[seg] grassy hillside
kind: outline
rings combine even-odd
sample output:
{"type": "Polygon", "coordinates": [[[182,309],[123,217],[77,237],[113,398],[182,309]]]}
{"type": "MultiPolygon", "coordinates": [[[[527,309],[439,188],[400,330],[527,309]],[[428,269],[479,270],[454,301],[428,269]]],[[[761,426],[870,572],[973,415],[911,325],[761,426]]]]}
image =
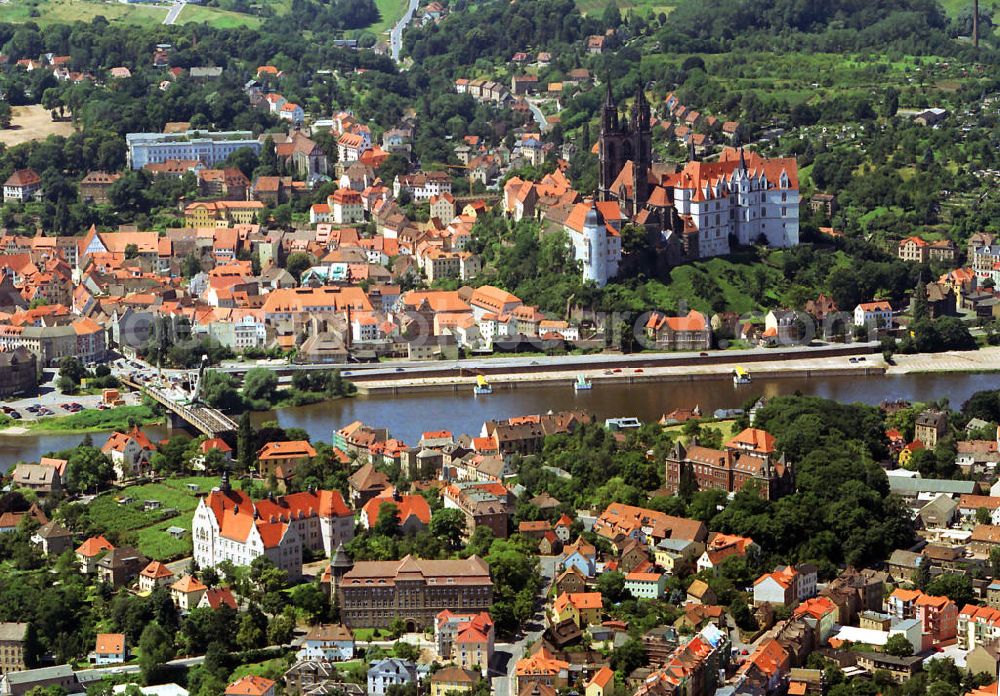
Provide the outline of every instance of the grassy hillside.
{"type": "MultiPolygon", "coordinates": [[[[644,15],[664,13],[669,14],[674,8],[674,4],[668,0],[614,0],[621,11],[633,11],[644,15]]],[[[577,0],[576,5],[582,14],[601,14],[612,0],[577,0]]]]}
{"type": "MultiPolygon", "coordinates": [[[[11,0],[0,5],[0,22],[24,23],[31,20],[41,26],[78,21],[88,22],[99,15],[105,17],[110,23],[131,26],[150,26],[162,23],[168,11],[168,5],[125,4],[116,1],[102,2],[91,0],[11,0]]],[[[221,28],[243,26],[258,27],[262,19],[255,16],[208,7],[188,4],[181,13],[177,23],[203,22],[221,28]]]]}

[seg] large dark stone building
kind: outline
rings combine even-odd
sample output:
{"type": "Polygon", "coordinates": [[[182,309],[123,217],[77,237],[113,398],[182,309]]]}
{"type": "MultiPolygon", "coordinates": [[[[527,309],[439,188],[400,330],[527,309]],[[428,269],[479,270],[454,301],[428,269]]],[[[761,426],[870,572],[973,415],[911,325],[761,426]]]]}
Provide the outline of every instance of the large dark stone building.
{"type": "Polygon", "coordinates": [[[493,585],[487,563],[477,556],[456,560],[426,560],[409,556],[397,561],[359,561],[350,568],[331,568],[334,589],[341,608],[342,621],[350,627],[387,627],[398,617],[404,621],[408,632],[421,630],[432,625],[437,614],[444,610],[465,613],[488,611],[493,598],[493,585]]]}
{"type": "Polygon", "coordinates": [[[37,367],[37,357],[25,348],[18,348],[10,351],[0,351],[0,398],[5,398],[30,392],[36,388],[38,380],[37,367]]]}

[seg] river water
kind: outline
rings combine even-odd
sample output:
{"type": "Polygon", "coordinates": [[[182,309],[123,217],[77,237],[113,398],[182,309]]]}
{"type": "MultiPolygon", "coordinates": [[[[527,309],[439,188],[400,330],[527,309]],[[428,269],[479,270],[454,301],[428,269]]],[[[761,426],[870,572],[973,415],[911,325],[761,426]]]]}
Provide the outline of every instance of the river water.
{"type": "MultiPolygon", "coordinates": [[[[509,390],[498,389],[493,395],[475,397],[468,388],[460,392],[424,392],[407,395],[365,396],[253,415],[256,423],[276,418],[281,426],[304,428],[313,440],[330,441],[334,430],[355,420],[389,429],[391,435],[415,445],[423,431],[441,430],[478,435],[485,420],[568,409],[586,409],[602,420],[609,417],[630,416],[653,421],[672,409],[699,406],[707,416],[716,409],[741,407],[750,397],[791,394],[797,391],[840,401],[876,404],[883,400],[900,398],[918,402],[946,397],[956,409],[975,391],[1000,388],[1000,373],[932,373],[889,376],[846,376],[758,379],[749,385],[734,387],[730,379],[633,384],[596,384],[590,392],[574,392],[571,383],[509,390]]],[[[19,436],[0,436],[0,472],[20,461],[35,461],[46,453],[74,447],[82,441],[81,433],[19,436]]],[[[154,426],[144,429],[153,441],[167,436],[166,427],[154,426]]],[[[106,435],[93,432],[93,441],[101,446],[106,435]]]]}

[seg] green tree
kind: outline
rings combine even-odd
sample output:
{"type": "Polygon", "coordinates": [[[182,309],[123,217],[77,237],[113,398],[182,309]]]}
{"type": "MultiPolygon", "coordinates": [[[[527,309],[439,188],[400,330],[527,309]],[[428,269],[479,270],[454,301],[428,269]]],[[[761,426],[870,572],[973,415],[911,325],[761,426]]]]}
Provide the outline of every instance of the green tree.
{"type": "Polygon", "coordinates": [[[266,635],[266,628],[262,628],[259,623],[249,611],[241,617],[236,637],[237,645],[244,650],[251,650],[263,646],[266,635]]]}
{"type": "Polygon", "coordinates": [[[254,430],[251,421],[249,411],[242,414],[239,424],[237,434],[237,454],[239,463],[242,471],[247,472],[254,469],[256,453],[254,446],[255,442],[254,430]]]}
{"type": "Polygon", "coordinates": [[[274,400],[278,385],[278,374],[267,368],[255,367],[248,370],[244,378],[243,389],[243,396],[250,401],[262,401],[270,403],[274,400]]]}
{"type": "Polygon", "coordinates": [[[884,647],[883,651],[887,654],[898,657],[907,657],[913,655],[913,646],[904,634],[896,634],[889,637],[884,647]]]}
{"type": "Polygon", "coordinates": [[[993,547],[990,552],[989,560],[993,578],[994,577],[1000,577],[1000,547],[993,547]]]}
{"type": "Polygon", "coordinates": [[[140,653],[139,662],[140,668],[144,681],[148,684],[156,683],[166,662],[174,656],[173,643],[166,631],[155,622],[151,622],[143,629],[139,642],[140,653]]]}
{"type": "Polygon", "coordinates": [[[935,596],[946,596],[954,602],[957,606],[962,607],[973,602],[974,594],[970,577],[963,575],[946,573],[938,576],[928,583],[925,590],[927,594],[935,596]]]}
{"type": "Polygon", "coordinates": [[[614,649],[611,656],[611,667],[623,675],[628,675],[636,669],[646,664],[646,651],[645,647],[641,641],[635,638],[631,638],[619,647],[614,649]]]}
{"type": "Polygon", "coordinates": [[[376,521],[372,528],[372,534],[393,538],[400,535],[399,512],[398,506],[391,502],[388,501],[381,503],[376,521]]]}
{"type": "Polygon", "coordinates": [[[108,486],[115,476],[115,472],[112,464],[108,457],[100,450],[92,446],[81,445],[72,451],[67,460],[67,477],[66,486],[69,491],[76,493],[95,492],[108,486]]]}
{"type": "Polygon", "coordinates": [[[926,287],[925,283],[921,280],[917,285],[914,291],[913,298],[913,321],[919,321],[924,320],[929,318],[929,310],[926,287]]]}
{"type": "Polygon", "coordinates": [[[453,508],[443,508],[433,512],[429,529],[431,534],[445,543],[448,548],[452,550],[459,548],[466,526],[465,516],[461,511],[453,508]]]}
{"type": "Polygon", "coordinates": [[[302,273],[312,266],[314,262],[313,258],[310,254],[303,252],[294,252],[288,256],[286,263],[286,269],[297,281],[301,278],[302,273]]]}

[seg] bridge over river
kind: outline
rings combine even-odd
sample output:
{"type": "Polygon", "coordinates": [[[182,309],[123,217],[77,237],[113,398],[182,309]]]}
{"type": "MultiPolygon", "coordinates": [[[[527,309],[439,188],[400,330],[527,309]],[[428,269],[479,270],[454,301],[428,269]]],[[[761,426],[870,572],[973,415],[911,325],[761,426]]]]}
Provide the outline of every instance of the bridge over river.
{"type": "Polygon", "coordinates": [[[137,382],[128,377],[120,377],[120,381],[125,385],[137,390],[146,395],[167,409],[170,415],[172,427],[188,426],[211,438],[231,438],[236,432],[238,424],[219,410],[182,399],[179,390],[167,390],[137,382]]]}

